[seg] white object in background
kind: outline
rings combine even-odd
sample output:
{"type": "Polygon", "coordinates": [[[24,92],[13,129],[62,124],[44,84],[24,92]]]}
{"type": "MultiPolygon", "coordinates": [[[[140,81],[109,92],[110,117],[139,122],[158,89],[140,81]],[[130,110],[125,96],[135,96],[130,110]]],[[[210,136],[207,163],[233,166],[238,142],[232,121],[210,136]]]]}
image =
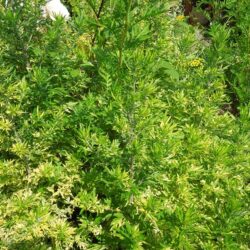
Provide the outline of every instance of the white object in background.
{"type": "Polygon", "coordinates": [[[60,1],[61,0],[49,0],[51,1],[47,1],[46,5],[42,7],[43,13],[43,17],[49,17],[53,20],[55,20],[56,16],[61,16],[66,20],[70,19],[70,15],[68,10],[67,9],[60,1]]]}

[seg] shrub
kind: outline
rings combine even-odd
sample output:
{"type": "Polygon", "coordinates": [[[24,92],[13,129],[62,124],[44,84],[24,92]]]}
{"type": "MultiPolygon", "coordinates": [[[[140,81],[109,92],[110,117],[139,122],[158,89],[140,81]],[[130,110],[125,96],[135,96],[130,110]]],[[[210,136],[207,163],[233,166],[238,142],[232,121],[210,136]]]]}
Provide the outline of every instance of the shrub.
{"type": "MultiPolygon", "coordinates": [[[[166,14],[170,6],[163,1],[158,0],[150,1],[104,1],[104,6],[97,1],[72,1],[73,18],[67,23],[58,17],[55,22],[40,19],[41,1],[5,8],[1,4],[0,21],[1,47],[0,62],[1,83],[0,88],[0,199],[0,245],[2,249],[201,249],[248,249],[249,203],[248,197],[249,145],[248,123],[249,114],[245,105],[239,118],[222,109],[227,101],[226,80],[224,64],[214,63],[215,58],[196,38],[194,29],[178,18],[174,19],[166,14]]],[[[214,45],[213,53],[228,56],[214,45]]]]}

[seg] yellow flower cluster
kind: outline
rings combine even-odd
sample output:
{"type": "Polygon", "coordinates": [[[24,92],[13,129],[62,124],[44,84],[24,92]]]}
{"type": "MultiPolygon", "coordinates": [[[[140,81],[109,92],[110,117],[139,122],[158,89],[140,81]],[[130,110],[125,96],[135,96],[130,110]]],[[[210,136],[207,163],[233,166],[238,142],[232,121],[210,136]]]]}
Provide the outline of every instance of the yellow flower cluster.
{"type": "Polygon", "coordinates": [[[180,15],[176,16],[176,19],[179,21],[183,21],[185,18],[185,16],[183,15],[180,15]]]}
{"type": "Polygon", "coordinates": [[[80,42],[89,42],[89,38],[90,38],[88,34],[83,34],[79,36],[77,41],[80,42]]]}
{"type": "Polygon", "coordinates": [[[203,60],[201,58],[197,58],[195,59],[188,63],[188,65],[191,67],[195,67],[193,68],[198,67],[202,67],[203,65],[203,60]]]}
{"type": "Polygon", "coordinates": [[[79,48],[84,49],[88,48],[90,45],[91,41],[91,37],[89,35],[85,34],[84,34],[80,36],[79,36],[77,40],[77,44],[79,48]]]}

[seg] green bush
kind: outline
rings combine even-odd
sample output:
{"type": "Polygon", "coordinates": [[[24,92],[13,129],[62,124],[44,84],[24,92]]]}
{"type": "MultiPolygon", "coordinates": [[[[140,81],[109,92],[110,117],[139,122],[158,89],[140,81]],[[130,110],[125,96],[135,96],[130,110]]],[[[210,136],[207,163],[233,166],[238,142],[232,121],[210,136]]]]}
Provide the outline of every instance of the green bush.
{"type": "MultiPolygon", "coordinates": [[[[210,33],[213,42],[213,46],[208,48],[208,57],[213,64],[225,68],[225,77],[227,84],[227,93],[230,97],[234,106],[245,106],[249,104],[250,98],[250,86],[249,82],[250,80],[249,67],[250,63],[249,59],[250,51],[249,43],[250,39],[250,18],[249,14],[250,10],[249,4],[247,0],[243,0],[239,2],[235,0],[230,0],[220,3],[217,7],[219,13],[220,7],[227,11],[224,15],[225,23],[223,24],[219,23],[216,19],[211,28],[210,33]]],[[[240,107],[238,107],[238,111],[234,110],[234,113],[240,113],[240,107]]]]}
{"type": "MultiPolygon", "coordinates": [[[[195,29],[180,19],[168,16],[170,5],[160,0],[137,0],[105,1],[101,9],[101,1],[87,0],[83,1],[71,0],[73,16],[67,24],[60,18],[53,22],[41,19],[40,6],[45,1],[34,1],[21,6],[18,1],[16,5],[0,6],[0,159],[0,249],[143,249],[248,249],[249,243],[249,105],[243,96],[240,116],[236,117],[222,107],[229,102],[227,83],[228,77],[237,77],[237,72],[243,77],[245,60],[239,67],[231,62],[232,50],[219,40],[229,40],[228,30],[212,28],[213,44],[207,48],[195,37],[195,29]],[[229,65],[232,75],[228,76],[226,70],[229,65]]],[[[240,55],[248,53],[245,42],[246,30],[242,30],[237,44],[240,55]]],[[[245,79],[238,89],[244,93],[245,79]]]]}

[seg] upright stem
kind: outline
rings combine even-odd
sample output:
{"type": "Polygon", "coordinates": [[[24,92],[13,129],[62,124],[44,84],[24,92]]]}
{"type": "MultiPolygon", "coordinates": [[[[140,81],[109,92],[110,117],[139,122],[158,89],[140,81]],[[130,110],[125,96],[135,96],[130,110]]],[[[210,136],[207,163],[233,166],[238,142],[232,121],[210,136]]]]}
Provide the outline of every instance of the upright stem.
{"type": "MultiPolygon", "coordinates": [[[[97,20],[100,18],[101,12],[104,6],[105,0],[102,0],[98,10],[98,13],[96,15],[97,20]]],[[[92,47],[94,45],[96,38],[96,32],[92,40],[92,47]]]]}
{"type": "Polygon", "coordinates": [[[119,51],[119,60],[118,64],[120,68],[122,64],[123,51],[123,48],[125,43],[128,30],[129,18],[130,11],[132,3],[132,0],[129,0],[128,7],[126,15],[125,23],[121,38],[121,41],[119,51]]]}
{"type": "MultiPolygon", "coordinates": [[[[131,112],[128,116],[128,118],[130,126],[130,136],[129,143],[132,144],[133,144],[136,138],[136,128],[135,111],[135,104],[133,100],[133,106],[131,112]]],[[[135,160],[134,151],[130,157],[129,162],[129,170],[131,179],[134,179],[135,171],[135,160]]],[[[132,204],[133,204],[134,200],[134,196],[132,193],[130,196],[129,203],[132,204]]],[[[134,81],[133,88],[133,94],[135,94],[136,90],[136,84],[134,81]]]]}
{"type": "Polygon", "coordinates": [[[95,10],[94,6],[91,2],[91,1],[88,0],[86,1],[94,13],[95,15],[96,18],[97,16],[97,14],[95,10]]]}
{"type": "Polygon", "coordinates": [[[101,12],[104,6],[105,0],[102,0],[98,10],[97,17],[99,19],[101,12]]]}

